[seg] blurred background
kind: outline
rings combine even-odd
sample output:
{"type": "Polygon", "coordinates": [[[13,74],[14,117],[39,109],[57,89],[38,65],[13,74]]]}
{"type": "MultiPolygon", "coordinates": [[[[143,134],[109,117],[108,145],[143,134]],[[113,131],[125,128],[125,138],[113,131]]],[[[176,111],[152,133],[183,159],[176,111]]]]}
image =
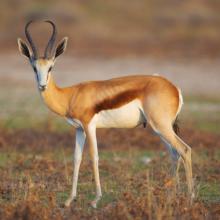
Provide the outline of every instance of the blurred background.
{"type": "MultiPolygon", "coordinates": [[[[219,132],[220,94],[220,77],[219,68],[220,46],[220,2],[216,0],[186,0],[182,1],[176,0],[139,0],[135,1],[127,0],[113,0],[109,1],[93,0],[65,0],[61,1],[55,0],[40,0],[36,1],[22,0],[0,0],[0,43],[1,47],[0,58],[0,101],[1,105],[0,120],[2,128],[7,128],[36,126],[39,121],[54,117],[42,104],[36,88],[33,72],[27,60],[19,54],[17,47],[17,37],[24,37],[24,25],[31,19],[49,19],[57,23],[58,33],[58,40],[65,36],[70,37],[66,53],[58,59],[54,69],[54,76],[58,85],[65,86],[82,81],[104,79],[125,75],[137,74],[149,74],[158,73],[168,78],[182,89],[185,102],[183,117],[186,125],[195,125],[201,129],[207,129],[215,132],[219,132]]],[[[34,40],[42,52],[51,33],[51,27],[43,23],[30,27],[34,40]]]]}
{"type": "MultiPolygon", "coordinates": [[[[58,26],[60,35],[69,35],[71,44],[70,42],[69,52],[85,55],[108,56],[133,55],[151,55],[164,57],[171,56],[204,57],[217,57],[220,53],[220,43],[219,45],[220,32],[219,28],[220,22],[219,8],[220,4],[218,0],[186,0],[182,1],[176,0],[139,0],[135,1],[115,0],[109,1],[93,0],[63,0],[65,1],[51,0],[47,1],[41,0],[37,1],[21,0],[11,0],[7,1],[1,1],[1,19],[0,23],[1,33],[1,43],[13,50],[15,46],[16,37],[22,35],[25,22],[33,18],[50,19],[54,21],[58,26]]],[[[41,41],[46,41],[46,29],[37,31],[36,38],[41,41]]]]}
{"type": "MultiPolygon", "coordinates": [[[[154,219],[220,219],[220,116],[220,0],[50,0],[0,0],[0,148],[0,219],[154,219]],[[97,133],[100,159],[100,172],[103,194],[103,198],[97,210],[90,209],[90,202],[94,196],[94,184],[91,165],[86,147],[79,177],[79,196],[71,209],[62,208],[71,188],[74,135],[74,129],[63,119],[50,112],[42,101],[36,85],[34,73],[29,61],[19,53],[17,46],[17,38],[20,37],[25,40],[24,31],[25,23],[31,19],[49,19],[56,23],[58,31],[57,42],[65,36],[69,37],[67,49],[63,55],[58,58],[52,73],[58,86],[63,87],[84,81],[109,79],[115,77],[137,74],[159,74],[166,77],[182,89],[184,104],[179,118],[180,124],[180,137],[192,147],[193,177],[195,185],[196,202],[191,205],[187,197],[185,176],[183,165],[180,170],[180,185],[177,192],[175,182],[171,182],[171,166],[168,153],[158,137],[147,127],[147,131],[141,127],[133,129],[98,129],[97,133]]],[[[34,41],[42,55],[51,33],[51,27],[42,21],[30,27],[34,41]]]]}

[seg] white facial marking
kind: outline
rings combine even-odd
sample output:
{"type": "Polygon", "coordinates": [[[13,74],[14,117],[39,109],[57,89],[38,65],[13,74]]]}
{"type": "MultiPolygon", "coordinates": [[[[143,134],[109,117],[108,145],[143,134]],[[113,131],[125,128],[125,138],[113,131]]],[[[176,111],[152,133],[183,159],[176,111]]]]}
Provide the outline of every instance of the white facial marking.
{"type": "Polygon", "coordinates": [[[38,86],[40,90],[43,88],[46,90],[50,75],[50,72],[54,64],[54,62],[51,58],[51,60],[43,59],[39,59],[35,61],[34,61],[32,65],[34,69],[36,75],[37,83],[38,81],[38,86]]]}
{"type": "Polygon", "coordinates": [[[146,122],[146,118],[143,113],[143,109],[141,103],[138,99],[136,99],[125,105],[121,107],[116,109],[106,110],[101,111],[93,117],[95,117],[95,119],[97,128],[105,128],[109,127],[114,128],[130,128],[135,127],[145,122],[146,122]]]}

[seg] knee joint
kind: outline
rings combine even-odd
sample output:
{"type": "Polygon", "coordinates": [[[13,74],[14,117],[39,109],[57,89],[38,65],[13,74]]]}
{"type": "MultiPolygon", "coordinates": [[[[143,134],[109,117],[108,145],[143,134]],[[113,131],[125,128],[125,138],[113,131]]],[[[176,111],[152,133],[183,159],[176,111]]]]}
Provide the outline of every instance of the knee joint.
{"type": "Polygon", "coordinates": [[[80,163],[82,159],[82,156],[75,156],[74,159],[75,164],[76,163],[80,163]]]}
{"type": "Polygon", "coordinates": [[[99,161],[99,156],[97,155],[96,154],[93,158],[94,161],[99,161]]]}
{"type": "Polygon", "coordinates": [[[186,147],[185,149],[185,153],[188,155],[191,155],[191,148],[190,147],[186,147]]]}
{"type": "Polygon", "coordinates": [[[97,155],[93,155],[91,158],[91,159],[93,162],[97,162],[97,164],[99,160],[99,156],[97,155]]]}

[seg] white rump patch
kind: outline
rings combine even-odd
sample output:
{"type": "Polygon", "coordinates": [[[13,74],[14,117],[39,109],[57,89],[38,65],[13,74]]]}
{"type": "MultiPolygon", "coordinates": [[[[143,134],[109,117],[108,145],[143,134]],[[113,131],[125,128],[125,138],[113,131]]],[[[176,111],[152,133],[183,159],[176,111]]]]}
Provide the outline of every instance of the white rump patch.
{"type": "Polygon", "coordinates": [[[161,76],[157,73],[154,73],[153,76],[161,76]]]}
{"type": "Polygon", "coordinates": [[[177,116],[180,112],[183,104],[183,99],[181,91],[178,87],[177,90],[178,88],[179,98],[179,104],[176,116],[177,118],[177,116]]]}

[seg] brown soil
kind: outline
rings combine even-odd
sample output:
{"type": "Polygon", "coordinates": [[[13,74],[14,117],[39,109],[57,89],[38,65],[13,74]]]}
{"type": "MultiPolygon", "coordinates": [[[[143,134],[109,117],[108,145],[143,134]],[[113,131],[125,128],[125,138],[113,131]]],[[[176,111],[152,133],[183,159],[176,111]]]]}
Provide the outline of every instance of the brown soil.
{"type": "MultiPolygon", "coordinates": [[[[110,192],[119,191],[115,199],[108,201],[96,210],[91,209],[84,195],[89,192],[85,184],[90,184],[89,189],[93,183],[91,176],[86,173],[91,169],[91,164],[85,159],[81,167],[80,180],[82,184],[79,189],[79,200],[73,204],[72,208],[64,208],[58,198],[57,193],[65,191],[70,188],[70,183],[66,179],[65,172],[72,173],[72,162],[67,162],[67,166],[62,162],[49,158],[48,154],[56,150],[66,153],[69,152],[73,144],[73,133],[58,133],[54,131],[21,130],[19,131],[1,131],[0,136],[0,148],[1,152],[24,152],[17,156],[13,163],[9,162],[8,166],[0,168],[1,181],[0,182],[0,219],[220,219],[220,206],[218,198],[215,202],[207,202],[198,197],[192,205],[189,204],[187,197],[183,189],[177,193],[172,186],[173,185],[164,187],[169,177],[168,172],[169,168],[167,160],[167,156],[156,156],[146,169],[130,174],[133,162],[132,157],[121,159],[114,158],[110,161],[100,158],[100,167],[102,183],[104,190],[104,196],[110,192]],[[116,180],[117,184],[116,189],[112,188],[116,180]],[[106,185],[108,181],[112,181],[109,186],[106,185]]],[[[196,185],[203,182],[219,183],[220,177],[219,169],[220,161],[216,159],[216,153],[220,147],[219,137],[216,135],[198,132],[188,129],[183,129],[181,135],[193,148],[193,152],[194,176],[196,185]],[[198,155],[202,152],[207,152],[207,159],[198,159],[198,155]]],[[[129,151],[133,152],[145,149],[159,152],[164,149],[157,136],[153,135],[151,131],[146,132],[146,129],[137,129],[127,130],[100,130],[98,134],[99,146],[100,152],[124,152],[129,151]]]]}

